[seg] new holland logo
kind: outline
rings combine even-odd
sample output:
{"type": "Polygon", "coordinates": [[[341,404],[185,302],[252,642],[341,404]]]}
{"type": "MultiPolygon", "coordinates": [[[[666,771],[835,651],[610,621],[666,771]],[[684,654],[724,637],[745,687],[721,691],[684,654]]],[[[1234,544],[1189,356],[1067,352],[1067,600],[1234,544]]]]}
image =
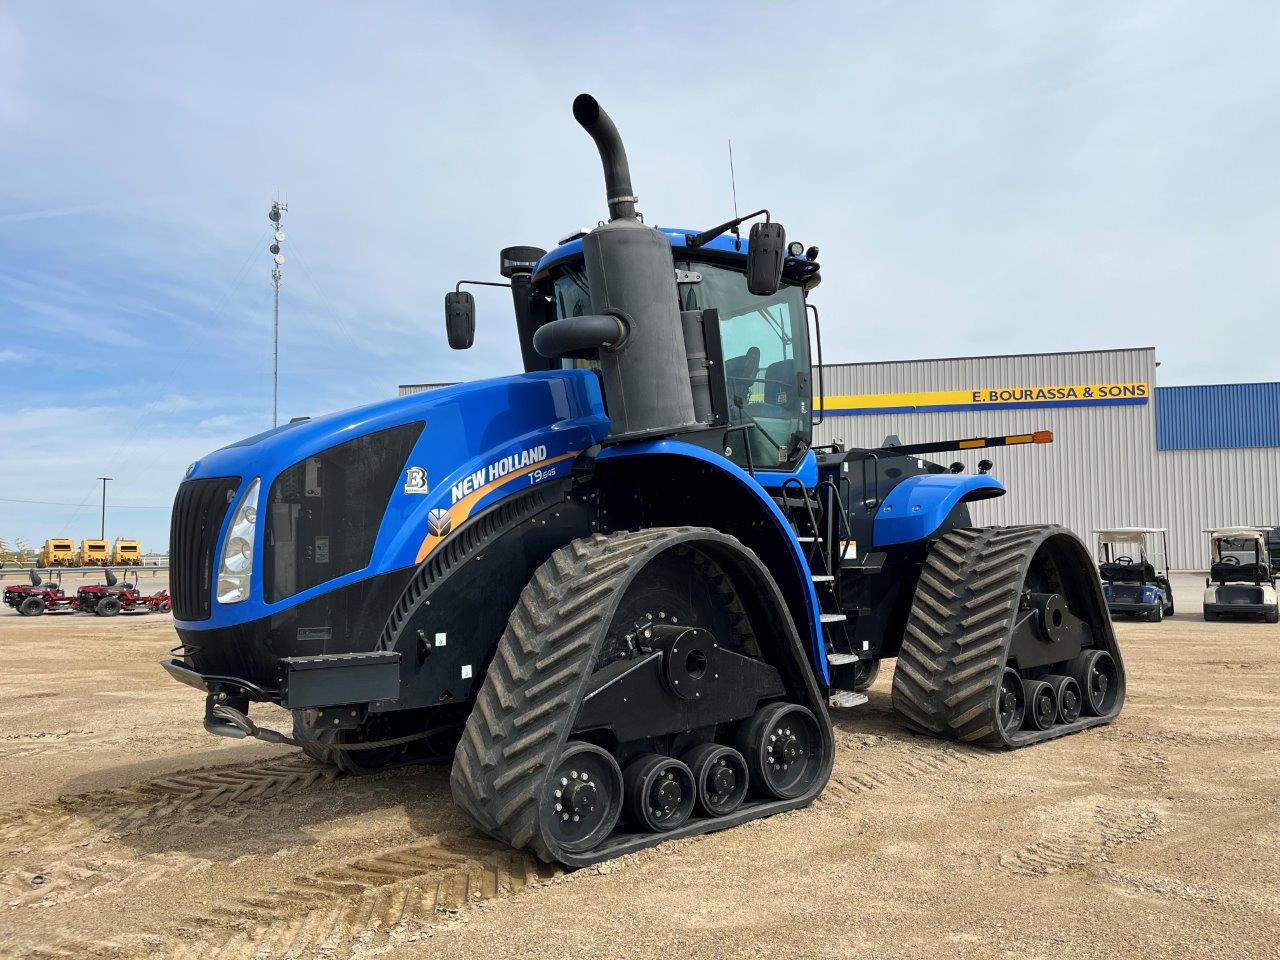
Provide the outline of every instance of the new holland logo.
{"type": "Polygon", "coordinates": [[[451,517],[448,511],[440,508],[431,510],[428,516],[428,530],[431,536],[442,537],[448,534],[451,528],[451,517]]]}
{"type": "Polygon", "coordinates": [[[403,489],[405,494],[425,494],[429,492],[427,470],[417,466],[410,466],[406,472],[406,477],[403,489]]]}

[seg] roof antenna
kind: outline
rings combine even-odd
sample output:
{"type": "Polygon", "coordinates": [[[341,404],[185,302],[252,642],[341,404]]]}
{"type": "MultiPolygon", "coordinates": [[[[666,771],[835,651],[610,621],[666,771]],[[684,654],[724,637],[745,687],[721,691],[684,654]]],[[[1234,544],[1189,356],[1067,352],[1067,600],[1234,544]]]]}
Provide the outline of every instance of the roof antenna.
{"type": "MultiPolygon", "coordinates": [[[[736,181],[734,169],[734,163],[731,138],[728,138],[728,145],[733,203],[734,219],[738,220],[738,204],[736,196],[736,181]]],[[[738,228],[735,226],[732,231],[735,237],[735,250],[740,252],[741,246],[741,240],[738,228]]]]}

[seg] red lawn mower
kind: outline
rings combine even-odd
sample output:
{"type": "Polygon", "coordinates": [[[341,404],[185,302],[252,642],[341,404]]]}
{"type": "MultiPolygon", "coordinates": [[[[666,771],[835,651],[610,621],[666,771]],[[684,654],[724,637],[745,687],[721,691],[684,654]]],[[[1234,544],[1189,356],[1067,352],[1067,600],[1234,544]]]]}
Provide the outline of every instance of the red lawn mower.
{"type": "Polygon", "coordinates": [[[24,616],[38,616],[48,612],[73,612],[79,609],[78,597],[65,595],[60,586],[53,584],[45,584],[39,575],[33,570],[29,573],[30,585],[13,584],[5,587],[3,598],[5,603],[24,616]]]}
{"type": "Polygon", "coordinates": [[[106,585],[83,586],[76,592],[79,610],[108,618],[122,612],[168,612],[172,610],[172,601],[165,588],[152,595],[144,595],[137,590],[135,584],[127,582],[120,583],[112,571],[106,570],[106,585]]]}

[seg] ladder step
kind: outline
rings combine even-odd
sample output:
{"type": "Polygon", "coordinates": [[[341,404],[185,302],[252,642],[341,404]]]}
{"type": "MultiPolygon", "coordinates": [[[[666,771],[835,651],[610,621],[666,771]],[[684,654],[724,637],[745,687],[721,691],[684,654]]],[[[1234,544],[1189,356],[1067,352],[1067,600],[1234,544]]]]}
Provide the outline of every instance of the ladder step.
{"type": "Polygon", "coordinates": [[[816,538],[812,536],[799,536],[799,534],[796,538],[798,542],[803,543],[811,543],[815,542],[816,538]]]}
{"type": "Polygon", "coordinates": [[[844,653],[830,653],[827,658],[829,665],[838,666],[857,662],[859,658],[857,655],[844,653]]]}
{"type": "Polygon", "coordinates": [[[848,617],[842,613],[820,613],[820,619],[821,623],[833,623],[845,621],[848,617]]]}
{"type": "Polygon", "coordinates": [[[830,692],[829,701],[830,706],[834,708],[849,708],[859,706],[868,702],[867,694],[833,688],[830,692]]]}
{"type": "Polygon", "coordinates": [[[816,583],[827,583],[834,582],[835,578],[834,575],[824,574],[816,574],[811,576],[812,581],[816,583]]]}

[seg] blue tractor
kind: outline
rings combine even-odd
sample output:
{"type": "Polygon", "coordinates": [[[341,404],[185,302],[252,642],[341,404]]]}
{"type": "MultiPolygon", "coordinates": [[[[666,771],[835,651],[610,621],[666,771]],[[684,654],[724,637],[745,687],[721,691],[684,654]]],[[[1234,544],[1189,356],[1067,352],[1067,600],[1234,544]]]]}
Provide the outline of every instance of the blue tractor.
{"type": "MultiPolygon", "coordinates": [[[[525,371],[291,423],[216,451],[191,465],[174,501],[170,575],[180,645],[165,669],[206,694],[205,726],[213,734],[296,743],[314,759],[357,773],[408,763],[450,762],[453,799],[482,832],[570,867],[806,805],[823,790],[834,760],[830,707],[858,705],[883,659],[897,657],[891,704],[906,723],[923,733],[994,747],[1018,747],[1112,721],[1124,701],[1124,671],[1090,553],[1059,526],[974,528],[968,503],[1005,494],[996,478],[922,460],[925,453],[1050,439],[1035,435],[863,449],[811,445],[815,408],[811,344],[821,333],[810,295],[820,280],[816,249],[791,242],[766,210],[702,231],[650,228],[638,218],[626,155],[615,125],[590,95],[577,97],[572,114],[596,143],[604,168],[610,219],[552,249],[505,248],[499,270],[510,288],[525,371]],[[280,704],[294,717],[290,733],[261,728],[248,716],[252,702],[280,704]]],[[[450,346],[469,348],[475,335],[474,299],[459,286],[444,303],[450,346]]]]}

